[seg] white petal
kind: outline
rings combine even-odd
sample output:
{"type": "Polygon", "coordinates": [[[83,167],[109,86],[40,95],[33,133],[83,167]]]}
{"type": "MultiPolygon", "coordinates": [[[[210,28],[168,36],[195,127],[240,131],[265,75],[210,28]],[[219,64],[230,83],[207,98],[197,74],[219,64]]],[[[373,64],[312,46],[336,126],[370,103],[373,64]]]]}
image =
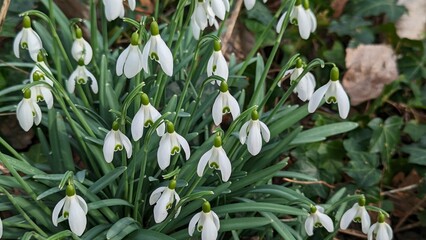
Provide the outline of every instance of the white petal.
{"type": "Polygon", "coordinates": [[[377,232],[376,236],[376,240],[390,240],[390,238],[388,238],[388,235],[384,224],[386,223],[379,223],[378,231],[377,232]]]}
{"type": "Polygon", "coordinates": [[[44,100],[45,101],[48,108],[49,109],[51,109],[53,105],[53,99],[54,99],[52,94],[50,90],[46,87],[41,87],[40,90],[43,96],[44,100]]]}
{"type": "Polygon", "coordinates": [[[250,129],[249,130],[247,142],[247,146],[248,150],[253,156],[257,155],[260,151],[262,147],[262,140],[260,131],[260,126],[258,122],[256,123],[255,121],[259,121],[260,120],[255,120],[252,125],[250,129]]]}
{"type": "Polygon", "coordinates": [[[31,57],[34,61],[37,61],[37,56],[40,51],[42,48],[42,42],[38,34],[31,28],[29,28],[28,39],[28,50],[31,57]]]}
{"type": "Polygon", "coordinates": [[[173,72],[173,56],[170,50],[162,38],[158,35],[159,36],[154,36],[156,39],[157,44],[157,48],[158,52],[157,53],[159,58],[159,62],[163,70],[168,76],[172,76],[173,72]]]}
{"type": "Polygon", "coordinates": [[[334,231],[334,227],[333,222],[330,217],[325,214],[318,212],[316,213],[320,222],[323,226],[328,232],[332,232],[334,231]]]}
{"type": "Polygon", "coordinates": [[[136,6],[136,1],[134,0],[128,0],[129,6],[132,11],[134,11],[136,6]]]}
{"type": "Polygon", "coordinates": [[[216,226],[213,221],[213,216],[212,218],[211,214],[206,217],[203,225],[202,234],[202,239],[205,240],[216,240],[217,238],[218,233],[216,227],[216,226]]]}
{"type": "Polygon", "coordinates": [[[123,0],[103,0],[103,1],[105,8],[105,16],[109,22],[119,17],[120,14],[123,8],[122,1],[123,0]]]}
{"type": "Polygon", "coordinates": [[[215,63],[214,62],[215,56],[214,58],[215,54],[214,52],[210,57],[207,64],[207,76],[209,77],[213,75],[213,67],[215,63]]]}
{"type": "Polygon", "coordinates": [[[287,13],[288,12],[284,12],[278,21],[276,28],[276,32],[279,33],[280,33],[285,17],[287,13]]]}
{"type": "Polygon", "coordinates": [[[80,206],[87,215],[88,209],[88,208],[87,204],[83,198],[77,195],[76,196],[77,198],[80,206]]]}
{"type": "Polygon", "coordinates": [[[388,239],[392,239],[393,237],[393,232],[391,227],[386,223],[383,224],[385,224],[385,228],[388,236],[388,239]]]}
{"type": "Polygon", "coordinates": [[[300,35],[302,39],[306,39],[305,40],[309,38],[311,31],[311,25],[309,17],[302,6],[301,5],[296,7],[298,24],[299,32],[300,35]]]}
{"type": "Polygon", "coordinates": [[[166,189],[161,196],[154,207],[154,219],[156,223],[160,223],[160,222],[164,221],[168,214],[167,209],[168,208],[166,208],[169,203],[169,202],[171,191],[168,191],[168,189],[166,189]]]}
{"type": "Polygon", "coordinates": [[[42,117],[41,109],[40,108],[36,102],[32,102],[31,105],[32,103],[32,107],[33,109],[31,110],[35,112],[34,121],[34,122],[36,126],[40,124],[42,117]]]}
{"type": "Polygon", "coordinates": [[[348,97],[342,86],[339,81],[335,81],[336,87],[336,95],[339,112],[339,114],[342,119],[346,119],[348,115],[350,109],[350,105],[348,97]]]}
{"type": "Polygon", "coordinates": [[[216,126],[218,126],[220,125],[222,121],[223,111],[222,94],[224,93],[220,92],[218,96],[216,98],[212,108],[212,117],[214,122],[216,126]]]}
{"type": "Polygon", "coordinates": [[[58,220],[59,214],[61,210],[64,205],[65,199],[66,199],[65,197],[62,199],[56,204],[52,213],[52,222],[54,226],[57,226],[58,224],[58,220]]]}
{"type": "Polygon", "coordinates": [[[33,124],[33,116],[31,106],[30,106],[28,101],[32,101],[30,100],[23,99],[18,105],[17,108],[17,118],[22,129],[27,132],[29,131],[33,124]]]}
{"type": "Polygon", "coordinates": [[[256,0],[244,0],[244,3],[247,10],[250,10],[254,7],[256,0]]]}
{"type": "MultiPolygon", "coordinates": [[[[180,201],[180,199],[179,195],[175,192],[174,191],[174,195],[176,202],[175,204],[177,205],[180,201]]],[[[181,211],[181,207],[179,207],[176,211],[176,213],[174,217],[175,218],[177,218],[181,211]]]]}
{"type": "Polygon", "coordinates": [[[312,236],[313,234],[314,222],[314,218],[311,216],[310,216],[306,219],[305,224],[305,230],[308,235],[308,236],[312,236]]]}
{"type": "Polygon", "coordinates": [[[374,231],[376,227],[377,223],[376,223],[372,225],[369,230],[367,236],[368,236],[368,240],[373,240],[374,231]]]}
{"type": "Polygon", "coordinates": [[[367,234],[371,223],[370,217],[367,211],[364,206],[362,211],[361,222],[362,226],[362,230],[364,234],[367,234]]]}
{"type": "Polygon", "coordinates": [[[20,56],[19,52],[20,50],[20,43],[22,39],[23,31],[22,29],[17,35],[14,40],[13,46],[13,50],[16,57],[19,58],[20,56]]]}
{"type": "Polygon", "coordinates": [[[308,112],[313,113],[318,107],[320,103],[328,89],[331,83],[331,81],[330,80],[327,84],[321,87],[314,92],[309,102],[308,107],[308,112]]]}
{"type": "Polygon", "coordinates": [[[134,140],[135,141],[139,140],[143,135],[145,118],[144,111],[143,107],[141,107],[136,114],[133,119],[131,125],[131,130],[132,136],[134,140]]]}
{"type": "Polygon", "coordinates": [[[199,39],[201,33],[201,30],[197,23],[196,22],[194,15],[192,15],[191,20],[191,28],[193,35],[196,40],[200,40],[199,39]]]}
{"type": "Polygon", "coordinates": [[[198,212],[200,213],[195,214],[191,219],[189,223],[188,229],[188,233],[191,237],[193,235],[195,228],[196,224],[199,220],[202,213],[203,212],[198,212]]]}
{"type": "Polygon", "coordinates": [[[211,149],[204,153],[200,159],[200,160],[197,166],[197,173],[199,177],[202,177],[204,172],[205,166],[206,168],[207,163],[210,159],[212,154],[213,149],[211,149]]]}
{"type": "Polygon", "coordinates": [[[207,26],[207,14],[203,7],[203,4],[197,2],[195,11],[194,12],[195,16],[195,20],[197,24],[200,28],[202,30],[204,30],[207,26]]]}
{"type": "Polygon", "coordinates": [[[126,62],[127,58],[129,54],[130,48],[130,44],[119,56],[116,63],[116,73],[119,77],[120,76],[123,74],[124,65],[126,62]]]}
{"type": "Polygon", "coordinates": [[[73,72],[66,83],[67,89],[67,90],[69,93],[73,93],[75,89],[75,80],[77,76],[78,72],[77,69],[73,71],[73,72]]]}
{"type": "Polygon", "coordinates": [[[226,81],[228,79],[229,73],[228,65],[226,60],[222,53],[220,52],[218,55],[216,65],[217,65],[216,68],[215,74],[221,77],[226,81]]]}
{"type": "Polygon", "coordinates": [[[218,217],[216,213],[212,211],[210,213],[212,214],[213,220],[217,230],[217,232],[220,228],[220,222],[218,217]]]}
{"type": "Polygon", "coordinates": [[[132,145],[130,141],[127,136],[122,133],[120,132],[122,131],[118,131],[120,138],[121,141],[125,149],[127,154],[127,158],[130,158],[132,155],[132,145]]]}
{"type": "MultiPolygon", "coordinates": [[[[161,115],[158,110],[154,108],[150,103],[149,105],[149,109],[152,119],[153,122],[157,121],[161,116],[161,115]]],[[[157,135],[161,137],[165,132],[165,125],[163,121],[156,129],[157,135]]]]}
{"type": "Polygon", "coordinates": [[[152,193],[149,200],[150,205],[152,205],[156,203],[160,197],[162,193],[166,188],[167,187],[160,187],[158,188],[152,192],[152,193]]]}
{"type": "Polygon", "coordinates": [[[315,16],[311,10],[312,9],[308,9],[307,12],[307,14],[310,20],[311,24],[311,32],[315,32],[315,31],[317,27],[317,20],[315,16]]]}
{"type": "Polygon", "coordinates": [[[357,208],[352,207],[352,208],[346,211],[343,215],[340,222],[340,228],[343,229],[347,229],[350,224],[354,219],[355,216],[357,212],[357,208]]]}
{"type": "Polygon", "coordinates": [[[211,0],[210,2],[214,13],[219,19],[224,20],[226,11],[225,8],[225,6],[222,0],[211,0]]]}
{"type": "Polygon", "coordinates": [[[81,236],[85,230],[87,221],[85,211],[83,210],[78,202],[77,198],[75,198],[70,200],[70,206],[69,217],[68,219],[71,231],[77,235],[77,236],[81,236]]]}
{"type": "Polygon", "coordinates": [[[1,218],[0,219],[0,239],[2,237],[3,233],[3,226],[1,218]]]}
{"type": "Polygon", "coordinates": [[[270,138],[270,133],[269,129],[266,124],[265,124],[261,121],[259,120],[260,127],[262,135],[263,138],[265,142],[269,142],[270,138]]]}
{"type": "Polygon", "coordinates": [[[240,114],[240,108],[238,103],[234,97],[228,92],[225,93],[227,98],[227,101],[234,121],[240,114]]]}
{"type": "Polygon", "coordinates": [[[142,67],[147,74],[149,73],[148,62],[150,49],[151,47],[151,38],[150,38],[145,45],[143,49],[142,54],[141,61],[142,67]]]}
{"type": "Polygon", "coordinates": [[[222,147],[221,146],[219,152],[218,156],[219,168],[221,172],[222,178],[223,181],[226,182],[228,181],[231,175],[232,169],[232,167],[229,159],[226,154],[226,153],[222,147]]]}
{"type": "Polygon", "coordinates": [[[104,157],[106,162],[108,163],[112,162],[114,154],[115,143],[115,139],[113,131],[109,131],[106,136],[104,140],[103,151],[104,157]]]}
{"type": "Polygon", "coordinates": [[[239,138],[242,145],[243,144],[246,142],[247,134],[247,130],[248,126],[251,121],[246,121],[248,122],[244,123],[240,130],[239,134],[239,138]]]}
{"type": "Polygon", "coordinates": [[[127,78],[131,78],[135,76],[138,72],[139,73],[142,68],[141,60],[142,56],[140,50],[138,46],[131,45],[130,48],[129,53],[125,62],[124,67],[124,73],[127,78]]]}
{"type": "Polygon", "coordinates": [[[176,133],[177,138],[178,142],[181,146],[183,149],[185,153],[186,160],[188,160],[190,157],[190,148],[188,143],[187,140],[180,135],[176,133]]]}
{"type": "Polygon", "coordinates": [[[170,136],[167,132],[165,135],[163,135],[160,141],[159,146],[157,153],[157,160],[160,168],[163,170],[169,166],[170,162],[171,148],[170,136]]]}
{"type": "Polygon", "coordinates": [[[98,91],[98,86],[97,81],[94,75],[89,71],[85,68],[84,67],[84,71],[86,74],[91,80],[91,84],[90,86],[94,94],[95,92],[95,95],[98,91]]]}

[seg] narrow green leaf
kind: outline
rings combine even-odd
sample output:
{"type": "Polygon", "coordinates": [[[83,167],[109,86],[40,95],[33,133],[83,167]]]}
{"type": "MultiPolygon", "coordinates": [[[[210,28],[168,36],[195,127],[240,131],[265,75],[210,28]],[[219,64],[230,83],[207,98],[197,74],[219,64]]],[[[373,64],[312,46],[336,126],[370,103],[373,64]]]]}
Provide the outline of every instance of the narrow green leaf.
{"type": "Polygon", "coordinates": [[[109,239],[111,239],[117,236],[121,233],[123,232],[128,234],[138,229],[137,225],[137,221],[132,218],[128,217],[126,217],[119,220],[108,230],[106,238],[109,239]],[[129,228],[131,229],[126,229],[130,226],[134,226],[129,228]],[[131,231],[129,233],[129,230],[133,230],[131,231]]]}
{"type": "Polygon", "coordinates": [[[122,199],[104,199],[106,200],[101,200],[94,202],[89,203],[87,204],[89,209],[97,209],[105,207],[114,206],[120,205],[125,206],[133,207],[134,206],[127,201],[122,199]]]}
{"type": "Polygon", "coordinates": [[[125,170],[126,172],[127,167],[123,166],[120,166],[109,172],[105,175],[97,180],[93,185],[89,187],[89,191],[90,191],[94,194],[98,193],[99,192],[106,187],[116,180],[125,170]]]}
{"type": "Polygon", "coordinates": [[[347,132],[352,130],[358,127],[358,124],[353,122],[342,122],[340,123],[335,123],[322,126],[313,128],[302,132],[297,135],[297,136],[290,144],[294,145],[298,144],[302,144],[316,142],[325,140],[327,137],[347,132]]]}

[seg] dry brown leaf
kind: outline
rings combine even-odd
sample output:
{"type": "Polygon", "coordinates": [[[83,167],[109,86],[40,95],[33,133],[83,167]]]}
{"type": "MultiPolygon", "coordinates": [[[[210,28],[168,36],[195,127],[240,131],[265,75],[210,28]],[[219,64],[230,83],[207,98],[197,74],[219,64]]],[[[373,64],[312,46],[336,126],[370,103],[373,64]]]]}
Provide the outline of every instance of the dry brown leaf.
{"type": "Polygon", "coordinates": [[[401,17],[396,24],[397,34],[402,38],[407,38],[413,40],[422,40],[426,35],[426,0],[399,0],[398,4],[405,6],[407,8],[407,12],[403,15],[401,17]]]}
{"type": "Polygon", "coordinates": [[[357,105],[367,100],[374,99],[380,95],[383,89],[384,85],[394,81],[398,76],[397,66],[395,53],[391,47],[383,44],[377,45],[361,45],[354,49],[346,48],[346,66],[348,70],[343,77],[343,85],[351,99],[351,105],[357,105]]]}
{"type": "Polygon", "coordinates": [[[335,19],[340,17],[343,12],[344,9],[348,1],[349,0],[335,0],[331,3],[331,7],[334,11],[333,16],[335,19]]]}

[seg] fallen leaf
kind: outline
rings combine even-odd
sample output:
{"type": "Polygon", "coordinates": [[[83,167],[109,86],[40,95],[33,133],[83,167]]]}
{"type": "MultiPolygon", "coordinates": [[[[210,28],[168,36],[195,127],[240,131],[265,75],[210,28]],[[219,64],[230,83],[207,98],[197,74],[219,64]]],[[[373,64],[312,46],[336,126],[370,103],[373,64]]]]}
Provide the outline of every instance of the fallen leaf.
{"type": "Polygon", "coordinates": [[[334,19],[339,18],[342,14],[345,7],[348,1],[349,0],[333,0],[332,4],[331,2],[331,7],[334,11],[333,16],[334,19]]]}
{"type": "Polygon", "coordinates": [[[377,45],[359,45],[356,49],[346,48],[346,67],[348,69],[343,78],[343,85],[350,97],[352,105],[357,105],[367,100],[374,99],[380,95],[385,85],[395,80],[398,76],[396,57],[395,53],[391,47],[383,44],[377,45]]]}
{"type": "Polygon", "coordinates": [[[401,16],[396,25],[397,34],[402,38],[405,38],[413,40],[422,40],[426,36],[425,32],[426,32],[426,0],[399,0],[397,4],[402,5],[408,10],[405,14],[401,16]]]}

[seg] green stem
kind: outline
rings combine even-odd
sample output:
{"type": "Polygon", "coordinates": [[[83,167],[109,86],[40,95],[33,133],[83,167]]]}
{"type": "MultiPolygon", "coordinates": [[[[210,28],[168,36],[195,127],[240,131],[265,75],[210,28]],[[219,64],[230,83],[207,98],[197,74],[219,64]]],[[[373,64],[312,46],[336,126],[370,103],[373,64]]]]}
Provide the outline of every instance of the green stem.
{"type": "Polygon", "coordinates": [[[20,160],[29,164],[29,163],[25,157],[20,154],[11,146],[1,137],[0,138],[0,144],[2,144],[9,152],[13,154],[14,157],[20,160]]]}

